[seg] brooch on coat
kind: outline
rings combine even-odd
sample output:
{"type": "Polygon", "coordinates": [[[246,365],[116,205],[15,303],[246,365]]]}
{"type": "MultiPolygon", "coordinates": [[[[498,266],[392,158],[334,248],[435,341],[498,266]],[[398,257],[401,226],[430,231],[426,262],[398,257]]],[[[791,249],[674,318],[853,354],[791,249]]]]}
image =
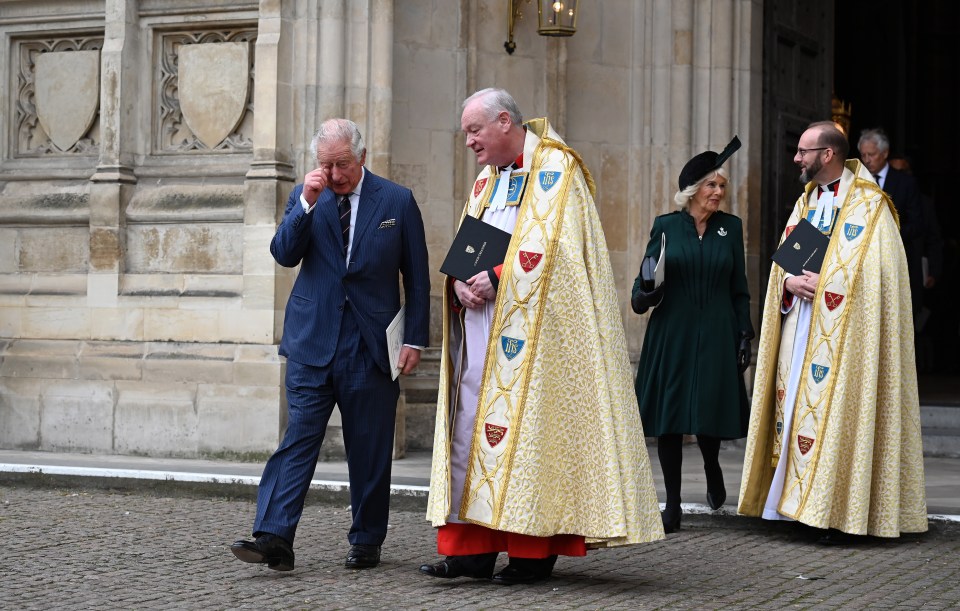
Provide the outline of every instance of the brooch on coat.
{"type": "Polygon", "coordinates": [[[717,234],[723,237],[727,235],[727,231],[721,226],[718,230],[717,234]]]}

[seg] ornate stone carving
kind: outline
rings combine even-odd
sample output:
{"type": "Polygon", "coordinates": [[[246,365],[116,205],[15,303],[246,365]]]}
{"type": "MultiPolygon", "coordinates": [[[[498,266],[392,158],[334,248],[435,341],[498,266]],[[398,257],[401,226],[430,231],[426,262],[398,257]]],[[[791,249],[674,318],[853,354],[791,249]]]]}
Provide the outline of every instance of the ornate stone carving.
{"type": "Polygon", "coordinates": [[[99,100],[99,60],[93,60],[92,53],[98,56],[104,42],[101,34],[66,39],[22,40],[14,42],[18,59],[17,74],[17,92],[13,112],[16,137],[14,156],[25,157],[52,155],[97,155],[99,143],[99,117],[96,111],[99,100]],[[64,94],[77,95],[77,102],[65,113],[64,94]],[[37,107],[47,116],[42,121],[37,107]],[[74,58],[67,55],[73,52],[82,53],[74,58]],[[62,69],[68,64],[76,68],[71,70],[62,69]],[[56,54],[51,56],[40,59],[44,54],[56,54]]]}
{"type": "Polygon", "coordinates": [[[256,28],[217,31],[160,33],[157,72],[158,93],[156,97],[159,107],[155,116],[155,153],[172,153],[245,152],[252,151],[254,54],[253,48],[256,37],[256,28]],[[245,61],[246,65],[242,99],[237,99],[239,88],[235,69],[245,61]],[[197,44],[205,48],[183,53],[183,47],[197,44]],[[210,122],[216,112],[223,115],[210,122]]]}

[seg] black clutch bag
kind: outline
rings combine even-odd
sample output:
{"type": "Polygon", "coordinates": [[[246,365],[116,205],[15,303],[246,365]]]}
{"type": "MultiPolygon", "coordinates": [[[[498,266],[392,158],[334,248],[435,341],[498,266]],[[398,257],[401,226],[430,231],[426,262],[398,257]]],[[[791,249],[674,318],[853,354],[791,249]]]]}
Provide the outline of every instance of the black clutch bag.
{"type": "Polygon", "coordinates": [[[661,245],[659,257],[650,256],[644,257],[641,263],[640,280],[639,286],[635,288],[631,300],[631,304],[634,311],[639,314],[644,314],[649,308],[658,306],[663,299],[664,269],[658,269],[660,262],[664,261],[665,245],[665,234],[661,234],[661,245]]]}
{"type": "Polygon", "coordinates": [[[648,256],[643,259],[641,264],[640,279],[639,286],[635,288],[631,299],[632,309],[638,314],[644,314],[649,308],[658,306],[662,300],[664,289],[664,282],[656,286],[656,276],[655,272],[658,262],[656,257],[648,256]]]}
{"type": "Polygon", "coordinates": [[[655,272],[657,264],[657,259],[651,255],[642,260],[640,273],[643,291],[652,292],[655,288],[655,272]]]}

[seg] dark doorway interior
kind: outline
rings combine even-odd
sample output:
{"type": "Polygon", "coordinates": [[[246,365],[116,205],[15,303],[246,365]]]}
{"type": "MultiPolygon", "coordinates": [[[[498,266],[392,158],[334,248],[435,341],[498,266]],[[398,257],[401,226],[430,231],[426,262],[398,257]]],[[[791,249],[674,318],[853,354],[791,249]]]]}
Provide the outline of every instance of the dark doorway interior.
{"type": "Polygon", "coordinates": [[[881,126],[891,139],[891,156],[908,157],[922,191],[933,198],[943,242],[943,271],[933,288],[924,291],[925,320],[917,336],[917,355],[921,400],[923,404],[960,405],[960,206],[956,204],[957,183],[960,176],[960,120],[954,91],[960,81],[960,48],[956,43],[956,25],[960,19],[960,4],[954,0],[922,0],[914,3],[894,0],[846,0],[835,2],[834,89],[837,97],[851,106],[851,156],[856,155],[856,142],[862,129],[881,126]]]}

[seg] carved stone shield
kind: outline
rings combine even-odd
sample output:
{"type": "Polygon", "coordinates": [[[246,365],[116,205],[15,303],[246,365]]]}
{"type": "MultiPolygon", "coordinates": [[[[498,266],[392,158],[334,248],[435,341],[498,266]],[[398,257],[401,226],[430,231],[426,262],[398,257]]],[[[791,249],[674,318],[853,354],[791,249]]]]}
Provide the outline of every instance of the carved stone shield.
{"type": "Polygon", "coordinates": [[[40,124],[55,146],[63,151],[69,150],[92,126],[98,111],[100,95],[99,79],[100,71],[100,56],[97,50],[50,52],[40,54],[35,60],[35,107],[40,124]]]}
{"type": "Polygon", "coordinates": [[[247,97],[249,77],[249,48],[247,43],[233,43],[223,42],[184,45],[180,47],[178,58],[178,83],[180,107],[186,124],[202,143],[212,149],[222,142],[235,128],[244,115],[247,97]]]}

